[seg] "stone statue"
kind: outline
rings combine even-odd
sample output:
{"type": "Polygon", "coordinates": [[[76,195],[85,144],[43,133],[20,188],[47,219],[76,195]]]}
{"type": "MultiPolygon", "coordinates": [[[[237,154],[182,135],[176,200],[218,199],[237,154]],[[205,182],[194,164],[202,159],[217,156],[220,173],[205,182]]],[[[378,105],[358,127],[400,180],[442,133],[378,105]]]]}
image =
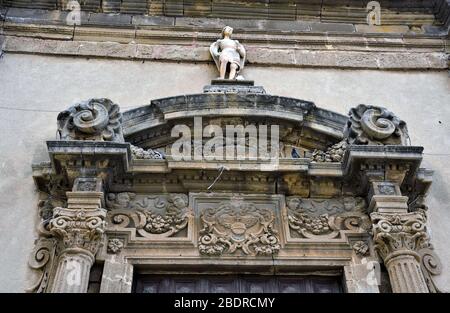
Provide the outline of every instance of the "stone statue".
{"type": "Polygon", "coordinates": [[[225,79],[226,72],[229,71],[229,80],[238,79],[243,79],[242,75],[236,76],[244,67],[246,56],[246,52],[244,47],[236,40],[232,40],[231,37],[233,30],[230,26],[225,26],[222,31],[222,39],[218,40],[210,46],[210,52],[213,58],[220,73],[220,79],[225,79]]]}

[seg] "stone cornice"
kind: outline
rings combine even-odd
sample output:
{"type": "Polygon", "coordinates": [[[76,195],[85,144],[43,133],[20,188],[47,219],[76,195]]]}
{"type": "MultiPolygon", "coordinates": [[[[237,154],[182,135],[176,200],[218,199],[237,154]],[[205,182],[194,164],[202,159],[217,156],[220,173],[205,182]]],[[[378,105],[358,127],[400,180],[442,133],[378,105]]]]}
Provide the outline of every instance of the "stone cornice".
{"type": "MultiPolygon", "coordinates": [[[[144,15],[144,14],[176,18],[191,17],[226,18],[260,19],[275,20],[311,20],[325,22],[356,23],[365,23],[367,13],[365,5],[359,1],[345,0],[335,1],[331,0],[323,1],[319,0],[313,1],[296,0],[292,1],[270,1],[266,0],[250,1],[243,5],[242,1],[229,0],[225,1],[218,0],[208,1],[168,1],[162,0],[156,1],[145,0],[123,1],[119,2],[94,0],[81,2],[80,7],[84,14],[113,13],[124,15],[144,15]]],[[[446,13],[445,9],[448,5],[448,1],[444,0],[422,1],[392,1],[388,0],[382,2],[381,11],[383,18],[384,24],[412,24],[442,22],[446,13]]],[[[18,0],[6,1],[2,1],[7,6],[32,9],[66,10],[66,1],[46,0],[29,2],[18,0]]]]}
{"type": "MultiPolygon", "coordinates": [[[[247,46],[248,62],[255,65],[268,66],[354,68],[397,70],[395,69],[448,69],[448,55],[446,51],[446,32],[444,28],[440,30],[412,32],[404,29],[374,28],[370,30],[347,29],[338,23],[332,24],[297,21],[274,21],[262,20],[257,23],[252,21],[236,20],[229,22],[238,30],[235,37],[247,46]],[[295,27],[281,23],[292,23],[295,27]],[[267,26],[259,28],[261,23],[267,26]]],[[[116,21],[109,16],[88,21],[80,26],[67,26],[61,11],[57,20],[50,20],[49,13],[40,19],[33,18],[7,17],[0,28],[0,43],[4,52],[11,53],[31,53],[35,54],[144,60],[199,62],[212,62],[208,47],[218,36],[220,20],[208,19],[204,21],[194,20],[178,24],[170,24],[161,17],[143,17],[151,20],[147,23],[135,24],[130,21],[116,21]]]]}

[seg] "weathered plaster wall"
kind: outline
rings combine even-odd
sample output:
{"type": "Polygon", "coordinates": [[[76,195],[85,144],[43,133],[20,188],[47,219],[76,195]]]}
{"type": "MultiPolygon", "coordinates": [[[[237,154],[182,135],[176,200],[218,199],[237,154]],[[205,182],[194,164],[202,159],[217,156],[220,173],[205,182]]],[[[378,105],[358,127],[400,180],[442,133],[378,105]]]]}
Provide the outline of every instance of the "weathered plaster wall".
{"type": "MultiPolygon", "coordinates": [[[[201,92],[203,86],[217,75],[212,64],[199,64],[125,61],[41,56],[18,54],[5,54],[0,60],[0,196],[0,260],[2,260],[0,292],[21,292],[28,285],[26,259],[33,244],[37,197],[31,176],[31,163],[45,159],[45,140],[54,139],[57,113],[80,100],[95,97],[107,97],[120,104],[124,110],[148,103],[152,99],[180,94],[201,92]],[[6,110],[2,107],[24,108],[28,111],[6,110]]],[[[444,274],[438,280],[440,288],[450,292],[450,255],[447,236],[450,232],[450,169],[447,165],[450,160],[450,108],[448,101],[450,94],[450,80],[446,71],[420,72],[406,72],[359,70],[301,69],[254,67],[250,65],[245,70],[244,76],[264,86],[269,93],[315,101],[317,106],[345,114],[353,106],[362,103],[386,106],[408,123],[412,144],[425,146],[425,160],[423,165],[435,170],[434,182],[429,200],[433,241],[444,264],[444,274]]]]}

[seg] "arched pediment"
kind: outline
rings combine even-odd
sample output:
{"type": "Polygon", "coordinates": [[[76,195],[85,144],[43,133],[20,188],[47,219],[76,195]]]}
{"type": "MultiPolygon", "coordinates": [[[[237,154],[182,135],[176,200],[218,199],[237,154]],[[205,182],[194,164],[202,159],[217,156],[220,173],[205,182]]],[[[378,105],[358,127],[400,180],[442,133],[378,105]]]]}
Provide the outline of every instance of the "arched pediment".
{"type": "Polygon", "coordinates": [[[161,148],[173,142],[170,133],[175,124],[184,124],[193,128],[193,117],[201,117],[204,125],[212,124],[221,126],[228,125],[258,125],[263,124],[280,126],[280,142],[286,146],[294,146],[307,151],[317,149],[324,149],[342,139],[343,131],[347,118],[343,115],[316,107],[313,102],[292,98],[266,94],[260,86],[257,93],[251,90],[228,92],[218,89],[198,94],[182,95],[154,100],[148,105],[124,112],[123,117],[123,130],[126,141],[143,148],[161,148]]]}

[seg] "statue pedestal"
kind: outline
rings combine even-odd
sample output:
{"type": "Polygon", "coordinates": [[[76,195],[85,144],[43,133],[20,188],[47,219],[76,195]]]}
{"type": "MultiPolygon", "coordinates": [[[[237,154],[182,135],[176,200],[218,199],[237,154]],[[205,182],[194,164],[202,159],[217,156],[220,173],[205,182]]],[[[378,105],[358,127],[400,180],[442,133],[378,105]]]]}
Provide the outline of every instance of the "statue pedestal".
{"type": "Polygon", "coordinates": [[[204,86],[203,91],[205,93],[235,93],[258,94],[265,94],[266,92],[262,86],[254,86],[254,81],[250,80],[240,80],[218,79],[213,79],[210,85],[204,86]]]}

